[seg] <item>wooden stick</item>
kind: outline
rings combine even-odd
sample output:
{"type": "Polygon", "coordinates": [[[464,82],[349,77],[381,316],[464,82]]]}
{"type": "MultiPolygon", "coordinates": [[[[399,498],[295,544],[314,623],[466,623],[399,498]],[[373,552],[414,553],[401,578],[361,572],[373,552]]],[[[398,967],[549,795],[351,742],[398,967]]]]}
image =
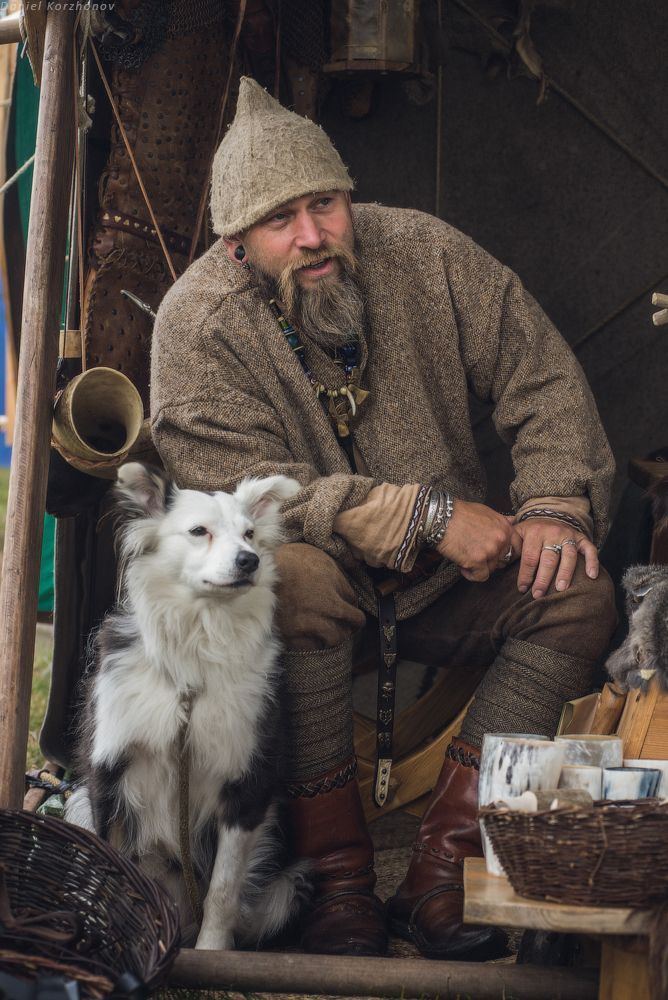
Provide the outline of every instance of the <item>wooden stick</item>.
{"type": "Polygon", "coordinates": [[[27,743],[40,562],[60,317],[73,143],[72,53],[74,12],[52,10],[47,18],[31,207],[27,246],[15,433],[10,476],[4,556],[0,589],[0,806],[21,808],[27,743]]]}
{"type": "Polygon", "coordinates": [[[593,1000],[597,995],[595,971],[582,968],[570,969],[551,967],[548,975],[545,968],[527,965],[439,961],[405,958],[398,959],[349,957],[263,952],[209,951],[182,949],[177,957],[169,977],[170,984],[194,988],[213,988],[240,992],[301,993],[313,995],[392,997],[438,997],[442,1000],[468,995],[479,1000],[496,1000],[504,995],[518,1000],[534,1000],[539,996],[544,1000],[593,1000]]]}
{"type": "Polygon", "coordinates": [[[653,314],[653,324],[656,326],[660,326],[668,324],[668,308],[664,308],[659,311],[653,314]]]}
{"type": "Polygon", "coordinates": [[[661,307],[665,308],[668,307],[668,295],[661,293],[655,292],[652,296],[652,305],[661,307]]]}
{"type": "Polygon", "coordinates": [[[0,19],[0,44],[15,43],[22,42],[19,23],[19,14],[17,13],[0,19]]]}

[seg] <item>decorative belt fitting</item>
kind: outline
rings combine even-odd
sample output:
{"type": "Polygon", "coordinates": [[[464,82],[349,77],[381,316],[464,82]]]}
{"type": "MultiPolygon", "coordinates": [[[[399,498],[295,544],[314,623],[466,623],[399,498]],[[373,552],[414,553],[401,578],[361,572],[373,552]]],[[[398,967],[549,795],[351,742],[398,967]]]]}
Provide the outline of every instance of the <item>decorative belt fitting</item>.
{"type": "Polygon", "coordinates": [[[378,670],[376,735],[377,757],[374,784],[374,801],[378,807],[382,807],[387,801],[392,760],[396,687],[397,655],[397,630],[394,599],[393,593],[385,595],[377,592],[377,601],[381,660],[378,670]]]}

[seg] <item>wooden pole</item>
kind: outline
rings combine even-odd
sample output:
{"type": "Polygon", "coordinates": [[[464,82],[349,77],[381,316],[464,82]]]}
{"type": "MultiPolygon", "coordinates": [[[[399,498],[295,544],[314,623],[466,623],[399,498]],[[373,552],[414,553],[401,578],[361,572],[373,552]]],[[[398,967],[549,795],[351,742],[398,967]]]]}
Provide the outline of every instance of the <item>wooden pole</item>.
{"type": "Polygon", "coordinates": [[[210,951],[181,949],[169,976],[169,984],[193,988],[212,988],[248,993],[268,993],[349,996],[438,998],[445,1000],[468,996],[481,1000],[498,1000],[503,996],[518,1000],[581,1000],[594,1000],[597,996],[597,971],[588,969],[572,969],[496,963],[483,964],[415,959],[368,958],[262,952],[210,951]]]}
{"type": "Polygon", "coordinates": [[[0,586],[0,807],[20,808],[22,804],[37,607],[40,559],[59,330],[73,143],[72,57],[74,12],[53,10],[47,16],[31,206],[26,256],[25,287],[21,331],[16,422],[9,486],[4,556],[0,586]]]}
{"type": "Polygon", "coordinates": [[[19,22],[19,13],[0,19],[0,44],[17,43],[21,41],[21,36],[19,22]]]}

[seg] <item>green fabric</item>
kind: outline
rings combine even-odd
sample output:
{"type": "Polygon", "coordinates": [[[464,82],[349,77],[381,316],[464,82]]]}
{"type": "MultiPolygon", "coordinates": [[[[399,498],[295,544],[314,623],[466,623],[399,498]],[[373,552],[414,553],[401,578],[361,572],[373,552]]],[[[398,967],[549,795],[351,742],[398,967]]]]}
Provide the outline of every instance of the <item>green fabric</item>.
{"type": "MultiPolygon", "coordinates": [[[[39,96],[39,89],[34,85],[31,66],[25,57],[17,61],[14,89],[14,152],[17,169],[35,152],[39,96]]],[[[27,236],[33,175],[33,165],[18,179],[17,186],[22,227],[25,242],[27,236]]]]}
{"type": "MultiPolygon", "coordinates": [[[[17,168],[21,166],[35,151],[39,101],[39,90],[34,84],[32,73],[28,60],[24,58],[17,61],[14,89],[14,133],[13,137],[14,157],[17,168]]],[[[54,554],[55,520],[45,513],[41,560],[38,605],[38,612],[52,612],[54,604],[54,554]]],[[[27,242],[27,237],[33,176],[32,165],[19,179],[17,183],[19,206],[24,242],[27,242]]]]}

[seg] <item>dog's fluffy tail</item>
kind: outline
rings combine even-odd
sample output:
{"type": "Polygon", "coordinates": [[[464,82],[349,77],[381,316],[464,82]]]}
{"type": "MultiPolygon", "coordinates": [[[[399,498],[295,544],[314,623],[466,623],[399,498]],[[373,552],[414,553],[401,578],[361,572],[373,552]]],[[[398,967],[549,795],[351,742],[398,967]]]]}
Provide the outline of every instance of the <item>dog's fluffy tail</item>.
{"type": "Polygon", "coordinates": [[[310,863],[302,861],[295,863],[271,880],[255,903],[248,911],[246,932],[248,937],[257,944],[278,934],[297,917],[312,894],[312,883],[309,875],[310,863]]]}
{"type": "Polygon", "coordinates": [[[311,865],[307,860],[286,864],[285,847],[280,826],[273,809],[264,824],[251,858],[242,896],[243,939],[245,944],[257,944],[278,934],[297,917],[312,895],[311,865]]]}

